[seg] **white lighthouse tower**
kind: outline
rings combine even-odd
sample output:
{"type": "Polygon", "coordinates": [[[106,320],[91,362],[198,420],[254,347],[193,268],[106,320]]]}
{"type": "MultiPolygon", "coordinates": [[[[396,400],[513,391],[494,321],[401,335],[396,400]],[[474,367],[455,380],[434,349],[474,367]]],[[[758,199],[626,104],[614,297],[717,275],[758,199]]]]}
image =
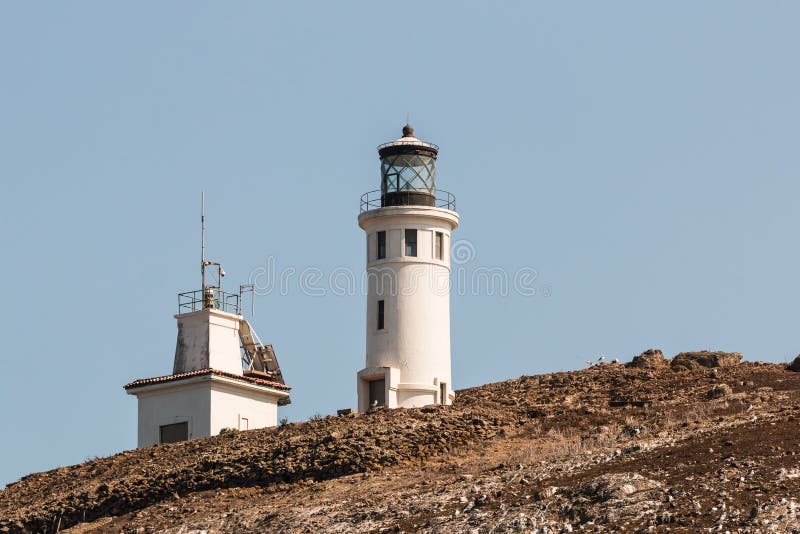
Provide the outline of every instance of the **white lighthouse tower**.
{"type": "Polygon", "coordinates": [[[136,380],[124,386],[127,393],[138,397],[138,448],[217,434],[224,428],[246,430],[278,425],[277,408],[290,402],[289,388],[284,382],[273,347],[262,343],[249,323],[241,314],[242,290],[250,286],[240,286],[239,294],[222,291],[221,280],[225,273],[219,263],[205,260],[204,239],[201,256],[202,289],[179,294],[177,321],[178,332],[172,374],[136,380]]]}
{"type": "Polygon", "coordinates": [[[414,130],[406,124],[401,139],[377,147],[381,163],[381,189],[363,194],[358,222],[366,234],[368,288],[366,336],[366,367],[357,373],[358,409],[363,412],[375,407],[416,407],[433,404],[450,404],[454,398],[451,377],[449,290],[450,286],[450,234],[458,225],[459,217],[455,210],[455,196],[435,187],[435,167],[439,147],[414,137],[414,130]]]}

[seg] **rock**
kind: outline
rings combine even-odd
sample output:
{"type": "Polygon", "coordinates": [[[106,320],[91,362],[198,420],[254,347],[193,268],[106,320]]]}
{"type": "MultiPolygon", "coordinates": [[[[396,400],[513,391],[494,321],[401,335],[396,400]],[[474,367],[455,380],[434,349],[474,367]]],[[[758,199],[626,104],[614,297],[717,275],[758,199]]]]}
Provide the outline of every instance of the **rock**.
{"type": "Polygon", "coordinates": [[[664,498],[665,493],[661,483],[644,477],[635,472],[604,474],[579,484],[575,487],[568,490],[567,495],[573,503],[572,512],[580,517],[593,518],[594,521],[609,524],[622,524],[626,518],[640,517],[644,515],[652,515],[655,521],[654,511],[657,510],[664,498]]]}
{"type": "Polygon", "coordinates": [[[790,370],[796,372],[800,372],[800,355],[798,355],[792,362],[792,363],[787,366],[788,370],[790,370]]]}
{"type": "Polygon", "coordinates": [[[678,354],[672,359],[671,363],[672,369],[681,368],[692,370],[704,368],[708,368],[729,367],[738,365],[742,358],[742,354],[733,352],[729,353],[717,351],[700,351],[698,352],[686,352],[678,354]]]}
{"type": "Polygon", "coordinates": [[[620,500],[629,501],[639,501],[649,497],[652,492],[660,493],[661,483],[646,478],[636,473],[613,473],[600,476],[582,484],[578,487],[575,493],[596,502],[616,501],[620,500]]]}
{"type": "Polygon", "coordinates": [[[707,393],[707,397],[710,399],[717,399],[726,397],[732,394],[733,390],[728,384],[722,383],[713,386],[707,393]]]}
{"type": "Polygon", "coordinates": [[[639,355],[634,357],[632,361],[625,365],[628,367],[639,368],[657,368],[666,366],[667,364],[664,358],[662,351],[658,349],[648,349],[639,355]]]}
{"type": "Polygon", "coordinates": [[[544,488],[537,493],[537,497],[540,501],[554,496],[559,492],[561,488],[554,486],[549,486],[544,488]]]}

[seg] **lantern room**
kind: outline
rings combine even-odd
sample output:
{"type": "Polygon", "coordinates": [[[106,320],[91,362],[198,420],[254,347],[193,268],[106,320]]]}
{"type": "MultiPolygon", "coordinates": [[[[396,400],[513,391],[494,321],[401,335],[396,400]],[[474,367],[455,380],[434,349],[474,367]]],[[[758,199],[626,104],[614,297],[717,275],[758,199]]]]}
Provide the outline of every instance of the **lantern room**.
{"type": "Polygon", "coordinates": [[[414,205],[433,206],[435,202],[436,190],[435,182],[436,170],[436,160],[438,153],[438,145],[421,141],[414,136],[414,130],[409,124],[402,129],[403,136],[395,141],[378,146],[379,155],[381,162],[381,206],[414,205]]]}

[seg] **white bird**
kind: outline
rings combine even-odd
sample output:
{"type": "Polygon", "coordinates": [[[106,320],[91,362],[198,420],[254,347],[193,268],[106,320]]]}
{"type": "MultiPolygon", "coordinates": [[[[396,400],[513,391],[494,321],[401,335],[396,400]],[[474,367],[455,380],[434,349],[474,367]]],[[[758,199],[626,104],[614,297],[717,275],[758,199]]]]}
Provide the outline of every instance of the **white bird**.
{"type": "Polygon", "coordinates": [[[587,366],[591,366],[595,364],[594,363],[592,360],[587,360],[586,362],[587,366]]]}
{"type": "Polygon", "coordinates": [[[620,359],[616,358],[611,362],[617,364],[621,362],[618,360],[620,359]]]}
{"type": "Polygon", "coordinates": [[[601,355],[598,359],[598,363],[600,363],[604,361],[606,357],[601,355]]]}

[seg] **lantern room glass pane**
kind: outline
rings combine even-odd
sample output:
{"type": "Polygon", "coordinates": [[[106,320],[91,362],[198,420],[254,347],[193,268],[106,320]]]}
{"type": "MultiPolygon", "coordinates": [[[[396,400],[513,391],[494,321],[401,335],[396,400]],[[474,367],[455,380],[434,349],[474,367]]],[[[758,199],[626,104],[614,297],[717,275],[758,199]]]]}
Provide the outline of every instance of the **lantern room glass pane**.
{"type": "Polygon", "coordinates": [[[381,171],[382,177],[381,187],[384,194],[405,191],[411,191],[435,194],[435,159],[429,156],[413,154],[388,155],[382,159],[381,171]]]}

